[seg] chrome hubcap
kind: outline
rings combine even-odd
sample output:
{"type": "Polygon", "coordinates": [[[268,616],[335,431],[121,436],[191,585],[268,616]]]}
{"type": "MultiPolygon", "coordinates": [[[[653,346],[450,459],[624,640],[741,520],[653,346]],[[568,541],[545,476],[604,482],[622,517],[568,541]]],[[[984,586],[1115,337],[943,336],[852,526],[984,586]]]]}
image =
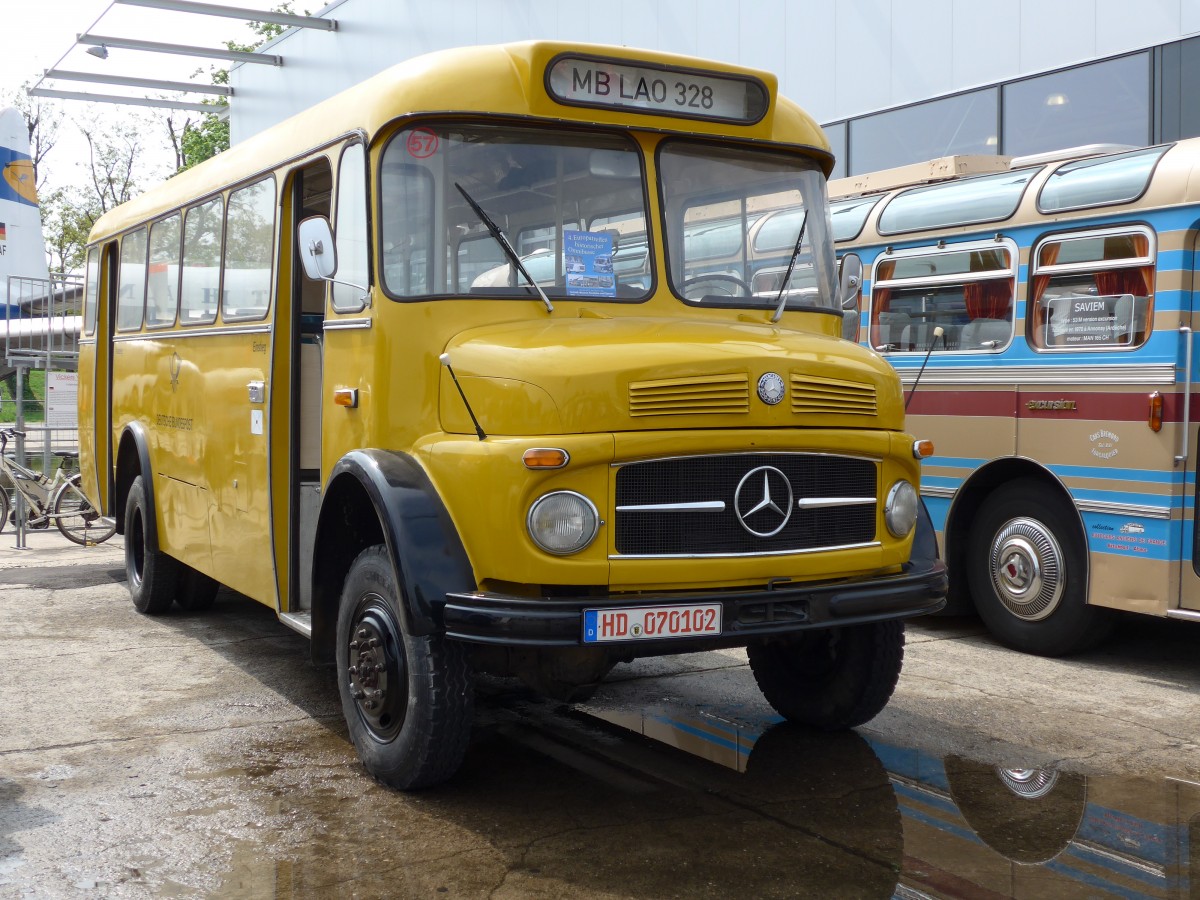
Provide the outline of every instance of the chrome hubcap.
{"type": "Polygon", "coordinates": [[[1062,551],[1054,536],[1037,519],[1017,518],[1004,524],[993,540],[990,554],[989,569],[998,598],[1010,613],[1025,621],[1038,621],[1052,614],[1061,600],[1064,586],[1064,564],[1062,551]]]}

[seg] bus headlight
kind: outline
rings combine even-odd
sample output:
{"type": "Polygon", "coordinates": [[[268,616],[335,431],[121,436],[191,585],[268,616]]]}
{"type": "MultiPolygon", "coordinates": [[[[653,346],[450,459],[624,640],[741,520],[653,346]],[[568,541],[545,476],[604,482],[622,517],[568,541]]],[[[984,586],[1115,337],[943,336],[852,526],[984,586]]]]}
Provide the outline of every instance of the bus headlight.
{"type": "Polygon", "coordinates": [[[581,551],[590,544],[598,532],[599,518],[596,508],[586,497],[572,491],[556,491],[545,495],[536,500],[531,507],[527,519],[527,529],[534,542],[546,552],[557,555],[568,555],[581,551]]]}
{"type": "Polygon", "coordinates": [[[895,483],[889,491],[885,506],[885,522],[890,533],[897,538],[904,538],[911,532],[916,523],[919,506],[919,498],[916,490],[909,481],[902,480],[895,483]]]}

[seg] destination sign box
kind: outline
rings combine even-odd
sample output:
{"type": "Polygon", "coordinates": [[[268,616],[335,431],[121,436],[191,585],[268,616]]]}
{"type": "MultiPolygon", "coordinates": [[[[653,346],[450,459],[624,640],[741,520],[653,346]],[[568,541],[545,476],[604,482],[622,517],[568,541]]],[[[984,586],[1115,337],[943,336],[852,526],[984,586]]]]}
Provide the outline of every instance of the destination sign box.
{"type": "Polygon", "coordinates": [[[552,63],[547,73],[547,88],[552,97],[565,104],[628,110],[639,112],[749,124],[759,121],[766,112],[767,94],[764,84],[752,78],[691,70],[632,64],[608,59],[577,56],[562,56],[552,63]]]}

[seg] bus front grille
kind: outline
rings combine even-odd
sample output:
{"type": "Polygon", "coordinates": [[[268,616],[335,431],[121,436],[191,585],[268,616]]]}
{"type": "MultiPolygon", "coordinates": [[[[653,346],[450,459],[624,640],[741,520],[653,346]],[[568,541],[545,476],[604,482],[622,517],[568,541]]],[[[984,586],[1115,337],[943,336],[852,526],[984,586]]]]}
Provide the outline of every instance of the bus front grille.
{"type": "Polygon", "coordinates": [[[876,392],[873,385],[794,373],[791,377],[792,412],[801,415],[829,414],[875,416],[877,412],[876,392]]]}
{"type": "Polygon", "coordinates": [[[774,554],[859,546],[875,541],[878,500],[878,467],[873,460],[833,455],[797,453],[753,453],[672,458],[624,464],[616,472],[615,547],[620,556],[706,556],[774,554]]]}

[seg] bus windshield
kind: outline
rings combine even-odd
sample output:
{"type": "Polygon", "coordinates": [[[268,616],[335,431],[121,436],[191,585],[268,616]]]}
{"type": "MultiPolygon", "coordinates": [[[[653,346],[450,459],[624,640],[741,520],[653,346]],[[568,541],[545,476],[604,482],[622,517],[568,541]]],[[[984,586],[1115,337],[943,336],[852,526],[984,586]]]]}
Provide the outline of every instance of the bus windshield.
{"type": "Polygon", "coordinates": [[[484,298],[527,298],[541,303],[540,293],[511,263],[500,242],[466,198],[470,197],[510,243],[526,272],[549,298],[638,299],[647,295],[650,285],[644,180],[640,151],[624,136],[482,125],[437,124],[414,126],[394,135],[383,155],[381,174],[381,253],[384,288],[396,300],[467,294],[484,298]]]}
{"type": "Polygon", "coordinates": [[[774,309],[784,300],[788,309],[835,309],[836,276],[825,180],[817,165],[807,158],[746,148],[733,148],[671,141],[659,155],[659,174],[666,221],[668,267],[674,291],[688,302],[708,306],[774,309]]]}

